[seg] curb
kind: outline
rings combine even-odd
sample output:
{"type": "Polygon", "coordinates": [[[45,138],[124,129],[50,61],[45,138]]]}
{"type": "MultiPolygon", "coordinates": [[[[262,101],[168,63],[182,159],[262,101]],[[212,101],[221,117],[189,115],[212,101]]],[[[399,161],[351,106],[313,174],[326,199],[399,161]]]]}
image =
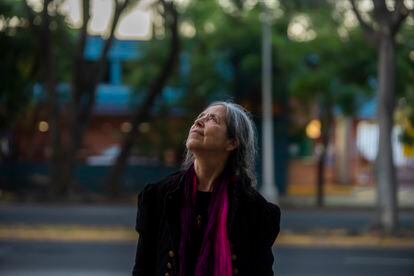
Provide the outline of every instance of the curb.
{"type": "Polygon", "coordinates": [[[354,236],[338,235],[326,235],[326,236],[310,234],[297,234],[283,233],[283,231],[277,239],[276,245],[294,247],[319,247],[342,248],[399,248],[414,249],[414,237],[384,237],[367,234],[354,236]]]}
{"type": "MultiPolygon", "coordinates": [[[[0,241],[39,241],[64,242],[136,242],[138,235],[131,227],[119,226],[93,226],[71,225],[30,225],[17,224],[13,225],[0,225],[0,241]]],[[[318,247],[357,248],[400,248],[414,249],[414,236],[400,237],[386,237],[373,233],[367,233],[356,235],[348,235],[342,232],[337,232],[333,231],[322,233],[292,233],[288,231],[282,231],[275,242],[275,246],[304,247],[318,247]]]]}
{"type": "Polygon", "coordinates": [[[71,225],[0,225],[0,240],[40,241],[63,242],[107,242],[136,241],[138,234],[129,227],[115,226],[103,226],[105,227],[97,226],[71,225]]]}

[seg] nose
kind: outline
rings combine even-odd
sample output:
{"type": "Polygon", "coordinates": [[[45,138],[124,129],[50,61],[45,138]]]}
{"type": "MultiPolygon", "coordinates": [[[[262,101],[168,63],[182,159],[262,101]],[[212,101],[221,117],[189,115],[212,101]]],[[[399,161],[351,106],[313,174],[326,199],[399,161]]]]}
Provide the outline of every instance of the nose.
{"type": "Polygon", "coordinates": [[[204,127],[204,120],[205,116],[201,117],[200,117],[196,119],[194,125],[198,127],[204,127]]]}

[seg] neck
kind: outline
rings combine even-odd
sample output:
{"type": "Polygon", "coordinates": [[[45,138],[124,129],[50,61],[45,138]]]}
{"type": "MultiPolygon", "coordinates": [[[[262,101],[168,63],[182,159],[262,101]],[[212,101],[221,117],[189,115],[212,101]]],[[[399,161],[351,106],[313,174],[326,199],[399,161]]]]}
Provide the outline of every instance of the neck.
{"type": "Polygon", "coordinates": [[[197,189],[200,191],[204,191],[209,192],[213,190],[214,186],[214,180],[221,174],[224,169],[226,163],[227,157],[226,159],[214,158],[201,158],[196,156],[194,163],[194,167],[195,171],[198,181],[198,185],[197,189]]]}

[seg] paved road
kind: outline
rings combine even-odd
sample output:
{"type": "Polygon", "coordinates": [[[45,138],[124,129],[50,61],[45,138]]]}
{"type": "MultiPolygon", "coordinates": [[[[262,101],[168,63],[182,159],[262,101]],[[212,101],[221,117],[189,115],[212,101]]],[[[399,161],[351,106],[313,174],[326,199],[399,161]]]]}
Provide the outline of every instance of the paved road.
{"type": "MultiPolygon", "coordinates": [[[[14,224],[18,223],[31,224],[52,224],[57,225],[61,224],[100,225],[111,225],[128,226],[133,227],[135,221],[136,209],[134,206],[128,205],[123,206],[117,205],[110,206],[106,205],[91,205],[73,206],[55,205],[51,206],[37,205],[0,204],[0,224],[14,224]]],[[[362,230],[372,224],[375,218],[375,212],[372,210],[334,209],[288,210],[282,209],[282,219],[281,224],[282,230],[305,231],[315,229],[333,229],[342,228],[358,230],[362,230]]],[[[403,227],[414,228],[414,211],[404,211],[400,213],[400,222],[403,227]]]]}
{"type": "Polygon", "coordinates": [[[388,249],[367,249],[361,248],[357,249],[349,248],[336,249],[322,248],[296,248],[286,247],[275,250],[275,254],[277,258],[276,270],[278,276],[369,276],[410,276],[414,275],[414,250],[388,249]]]}
{"type": "MultiPolygon", "coordinates": [[[[35,276],[103,276],[125,276],[129,275],[135,251],[135,245],[130,243],[67,243],[33,242],[22,242],[2,241],[0,245],[0,275],[9,276],[24,276],[28,275],[35,276]]],[[[291,247],[281,247],[273,250],[277,260],[274,270],[277,276],[367,276],[414,276],[414,249],[409,250],[393,249],[342,249],[291,247]]]]}
{"type": "MultiPolygon", "coordinates": [[[[11,276],[21,276],[25,275],[38,276],[96,276],[116,276],[129,275],[135,251],[135,243],[130,241],[116,242],[83,242],[75,243],[35,241],[14,241],[0,240],[0,275],[11,276]]],[[[410,276],[414,275],[414,249],[368,248],[331,248],[299,247],[283,246],[275,249],[276,263],[275,270],[278,276],[347,276],[351,275],[362,276],[410,276]]],[[[124,226],[133,228],[136,210],[134,206],[94,206],[90,205],[74,206],[14,205],[0,204],[0,225],[21,224],[71,225],[124,226]]],[[[338,228],[355,229],[362,229],[368,226],[374,219],[374,211],[338,210],[282,210],[282,230],[302,231],[316,229],[334,229],[338,228]]],[[[401,216],[401,224],[405,227],[414,228],[414,212],[403,212],[401,216]]]]}
{"type": "Polygon", "coordinates": [[[84,225],[106,225],[133,226],[135,221],[136,211],[136,207],[129,205],[79,205],[73,206],[69,205],[54,205],[20,204],[0,204],[0,224],[13,224],[17,223],[32,224],[42,224],[65,225],[71,224],[84,225]]]}

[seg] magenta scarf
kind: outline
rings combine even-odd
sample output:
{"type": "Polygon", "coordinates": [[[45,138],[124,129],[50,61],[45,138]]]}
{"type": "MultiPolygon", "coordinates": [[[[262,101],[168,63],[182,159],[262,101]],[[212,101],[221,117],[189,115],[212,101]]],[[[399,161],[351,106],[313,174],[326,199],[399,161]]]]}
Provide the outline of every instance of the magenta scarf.
{"type": "MultiPolygon", "coordinates": [[[[229,206],[228,193],[228,186],[229,178],[223,173],[217,180],[214,186],[211,200],[208,211],[208,220],[199,255],[196,262],[194,276],[232,276],[232,266],[230,244],[227,233],[227,219],[229,206]]],[[[187,171],[185,176],[184,193],[184,202],[181,214],[181,237],[179,251],[179,259],[180,265],[179,276],[184,276],[193,275],[193,273],[186,271],[187,267],[186,263],[187,257],[186,253],[191,241],[190,233],[192,228],[192,223],[194,220],[194,211],[196,200],[197,184],[197,180],[193,164],[187,171]]]]}

